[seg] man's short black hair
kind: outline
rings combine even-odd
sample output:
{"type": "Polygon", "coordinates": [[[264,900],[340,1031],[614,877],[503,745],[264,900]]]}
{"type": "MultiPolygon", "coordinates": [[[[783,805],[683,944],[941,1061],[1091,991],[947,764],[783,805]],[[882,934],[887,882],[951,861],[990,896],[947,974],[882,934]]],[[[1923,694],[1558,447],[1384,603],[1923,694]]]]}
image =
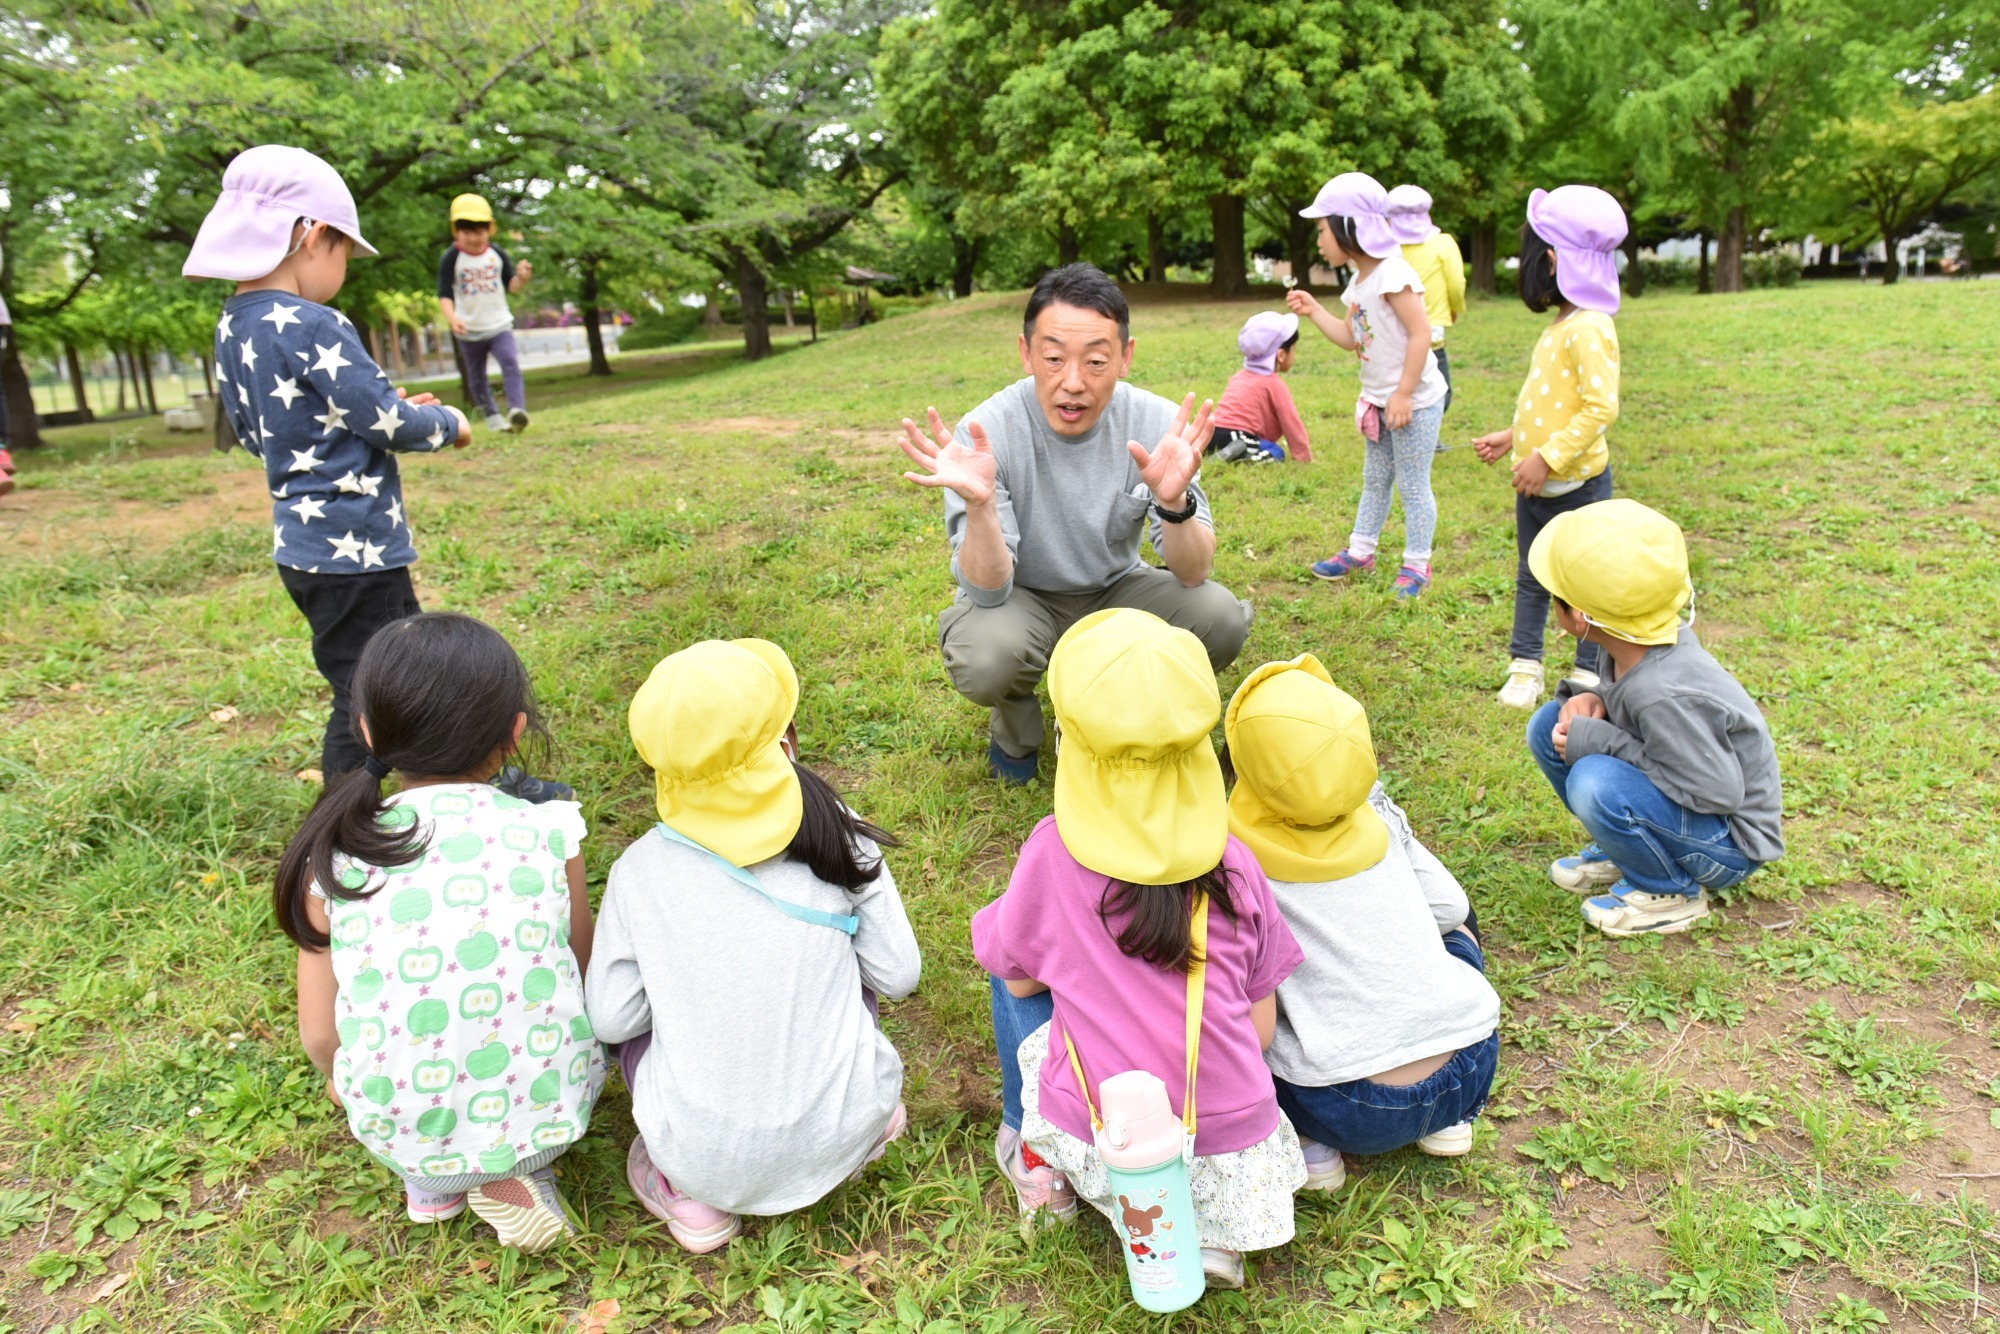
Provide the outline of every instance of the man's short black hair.
{"type": "Polygon", "coordinates": [[[1032,338],[1038,316],[1048,305],[1063,304],[1097,313],[1118,323],[1121,346],[1130,340],[1130,314],[1125,295],[1103,271],[1088,263],[1076,262],[1046,272],[1037,283],[1028,301],[1024,317],[1024,336],[1032,338]]]}

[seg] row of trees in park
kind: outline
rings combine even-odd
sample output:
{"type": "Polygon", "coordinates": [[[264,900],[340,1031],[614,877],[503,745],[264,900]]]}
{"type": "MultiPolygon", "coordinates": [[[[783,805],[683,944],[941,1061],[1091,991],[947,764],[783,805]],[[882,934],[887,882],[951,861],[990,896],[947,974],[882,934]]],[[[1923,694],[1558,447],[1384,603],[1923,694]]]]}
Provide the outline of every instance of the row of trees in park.
{"type": "MultiPolygon", "coordinates": [[[[542,0],[473,9],[439,0],[139,0],[118,6],[19,0],[0,21],[0,285],[29,355],[75,360],[76,349],[203,351],[221,291],[183,284],[177,269],[231,155],[254,142],[293,142],[324,154],[349,180],[382,260],[355,266],[341,304],[375,329],[422,319],[451,194],[485,192],[536,265],[538,299],[575,301],[595,339],[598,308],[647,309],[702,291],[741,304],[746,355],[768,354],[772,294],[826,284],[852,263],[895,272],[909,288],[1019,286],[1050,262],[1082,257],[1155,282],[1174,264],[1206,267],[1218,295],[1245,292],[1250,250],[1284,254],[1309,273],[1313,237],[1295,211],[1329,174],[1353,168],[1432,189],[1439,218],[1467,240],[1476,283],[1491,290],[1532,184],[1588,180],[1614,191],[1635,219],[1631,250],[1675,233],[1716,239],[1715,291],[1740,290],[1745,253],[1773,234],[1894,245],[1929,219],[1957,210],[1983,238],[2000,196],[2000,0],[996,0],[542,0]]],[[[27,380],[11,355],[0,371],[19,420],[27,380]]]]}

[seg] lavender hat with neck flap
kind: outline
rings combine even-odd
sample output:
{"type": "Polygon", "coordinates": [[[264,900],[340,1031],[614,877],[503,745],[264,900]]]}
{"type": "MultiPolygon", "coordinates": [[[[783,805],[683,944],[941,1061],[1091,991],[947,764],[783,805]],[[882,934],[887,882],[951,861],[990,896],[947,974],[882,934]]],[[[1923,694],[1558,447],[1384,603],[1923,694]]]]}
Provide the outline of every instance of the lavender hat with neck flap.
{"type": "Polygon", "coordinates": [[[1348,172],[1335,177],[1322,186],[1313,204],[1300,211],[1300,216],[1310,218],[1341,216],[1353,219],[1357,243],[1366,254],[1375,258],[1385,258],[1398,252],[1399,245],[1388,219],[1389,194],[1375,178],[1363,172],[1348,172]]]}
{"type": "Polygon", "coordinates": [[[1393,188],[1387,192],[1389,221],[1398,241],[1403,244],[1419,244],[1438,234],[1440,229],[1433,224],[1430,214],[1434,199],[1429,192],[1414,184],[1404,184],[1393,188]]]}
{"type": "Polygon", "coordinates": [[[1611,195],[1598,187],[1570,184],[1552,191],[1534,190],[1527,205],[1528,223],[1556,251],[1556,283],[1563,297],[1580,308],[1615,314],[1620,306],[1620,292],[1615,255],[1630,230],[1623,209],[1611,195]]]}

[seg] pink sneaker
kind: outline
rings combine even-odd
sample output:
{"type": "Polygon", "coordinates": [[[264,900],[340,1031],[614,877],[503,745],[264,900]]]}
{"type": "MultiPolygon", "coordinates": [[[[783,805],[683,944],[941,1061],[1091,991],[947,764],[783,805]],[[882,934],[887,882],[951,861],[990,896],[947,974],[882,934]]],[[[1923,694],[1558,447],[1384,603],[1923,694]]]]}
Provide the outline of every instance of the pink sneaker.
{"type": "Polygon", "coordinates": [[[688,1251],[698,1254],[712,1252],[726,1245],[740,1233],[741,1222],[738,1216],[702,1203],[677,1192],[655,1166],[646,1148],[643,1136],[635,1136],[628,1152],[627,1173],[628,1183],[648,1211],[666,1223],[674,1239],[688,1251]]]}
{"type": "Polygon", "coordinates": [[[443,1223],[461,1217],[467,1206],[465,1193],[441,1194],[424,1191],[406,1183],[406,1215],[412,1223],[429,1224],[443,1223]]]}
{"type": "Polygon", "coordinates": [[[901,1137],[907,1129],[908,1119],[906,1106],[899,1101],[883,1133],[870,1153],[849,1177],[850,1181],[858,1179],[869,1165],[879,1161],[885,1156],[888,1144],[901,1137]]]}
{"type": "Polygon", "coordinates": [[[1057,1219],[1068,1221],[1076,1216],[1078,1205],[1077,1195],[1062,1174],[1042,1161],[1022,1139],[1019,1131],[1002,1124],[996,1144],[996,1160],[1016,1193],[1024,1234],[1031,1232],[1039,1216],[1044,1212],[1057,1219]]]}

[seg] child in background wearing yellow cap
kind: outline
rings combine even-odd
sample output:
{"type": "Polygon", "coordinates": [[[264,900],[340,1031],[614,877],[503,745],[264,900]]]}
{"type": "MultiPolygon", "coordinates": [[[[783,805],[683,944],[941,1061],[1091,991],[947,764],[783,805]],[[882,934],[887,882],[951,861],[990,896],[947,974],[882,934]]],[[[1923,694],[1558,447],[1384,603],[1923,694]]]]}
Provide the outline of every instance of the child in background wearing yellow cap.
{"type": "Polygon", "coordinates": [[[524,382],[518,356],[508,295],[522,290],[533,275],[533,265],[525,259],[518,264],[490,238],[495,220],[489,203],[478,194],[466,193],[454,198],[450,212],[454,241],[441,255],[438,277],[438,298],[441,312],[452,328],[465,361],[468,384],[478,408],[485,413],[487,429],[520,432],[529,425],[524,382]],[[509,413],[503,416],[494,402],[487,372],[489,354],[500,366],[509,413]]]}
{"type": "Polygon", "coordinates": [[[812,1205],[875,1160],[906,1127],[901,1057],[875,1021],[875,996],[902,999],[919,983],[921,955],[881,849],[894,840],[844,806],[822,778],[795,762],[798,680],[783,650],[761,639],[699,642],[660,661],[632,701],[628,721],[638,754],[655,772],[659,825],[629,846],[612,869],[602,905],[587,998],[592,1024],[618,1051],[640,1133],[628,1151],[627,1180],[646,1206],[690,1252],[714,1251],[738,1235],[741,1214],[776,1215],[812,1205]]]}
{"type": "Polygon", "coordinates": [[[1451,873],[1415,838],[1404,814],[1381,788],[1366,715],[1358,703],[1336,687],[1317,657],[1305,656],[1259,667],[1240,685],[1225,715],[1226,754],[1237,775],[1229,806],[1230,831],[1257,855],[1288,925],[1304,949],[1305,963],[1279,986],[1276,1036],[1267,1053],[1279,1101],[1303,1141],[1309,1188],[1335,1191],[1346,1179],[1342,1153],[1381,1154],[1413,1144],[1433,1156],[1461,1156],[1473,1146],[1473,1124],[1490,1092],[1497,1065],[1500,1000],[1486,977],[1468,897],[1451,873]]]}
{"type": "Polygon", "coordinates": [[[1527,745],[1552,786],[1594,840],[1581,853],[1555,861],[1550,876],[1558,886],[1587,896],[1582,915],[1610,937],[1684,931],[1709,912],[1706,890],[1729,888],[1783,854],[1781,774],[1763,713],[1741,685],[1701,646],[1693,631],[1693,595],[1683,534],[1670,519],[1636,502],[1619,498],[1556,516],[1535,540],[1528,557],[1534,575],[1553,597],[1561,629],[1603,649],[1603,683],[1586,691],[1567,681],[1529,723],[1527,745]]]}
{"type": "Polygon", "coordinates": [[[1052,992],[1053,1018],[1000,1057],[1004,1065],[1019,1059],[1023,1139],[1074,1191],[1119,1227],[1122,1213],[1092,1138],[1102,1082],[1125,1071],[1146,1070],[1165,1081],[1175,1112],[1186,1117],[1188,988],[1196,905],[1206,895],[1207,948],[1194,1079],[1196,1135],[1191,1176],[1205,1270],[1212,1286],[1241,1287],[1244,1251],[1282,1245],[1294,1236],[1293,1195],[1306,1178],[1296,1134],[1281,1112],[1263,1053],[1276,1019],[1276,989],[1303,960],[1253,854],[1230,834],[1221,771],[1210,736],[1221,708],[1207,652],[1195,636],[1143,611],[1111,608],[1081,619],[1060,639],[1049,661],[1048,682],[1059,729],[1053,816],[1040,822],[1024,844],[1007,890],[974,917],[974,955],[1018,999],[1052,992]],[[1091,1086],[1088,1101],[1074,1071],[1079,1064],[1091,1086]]]}

